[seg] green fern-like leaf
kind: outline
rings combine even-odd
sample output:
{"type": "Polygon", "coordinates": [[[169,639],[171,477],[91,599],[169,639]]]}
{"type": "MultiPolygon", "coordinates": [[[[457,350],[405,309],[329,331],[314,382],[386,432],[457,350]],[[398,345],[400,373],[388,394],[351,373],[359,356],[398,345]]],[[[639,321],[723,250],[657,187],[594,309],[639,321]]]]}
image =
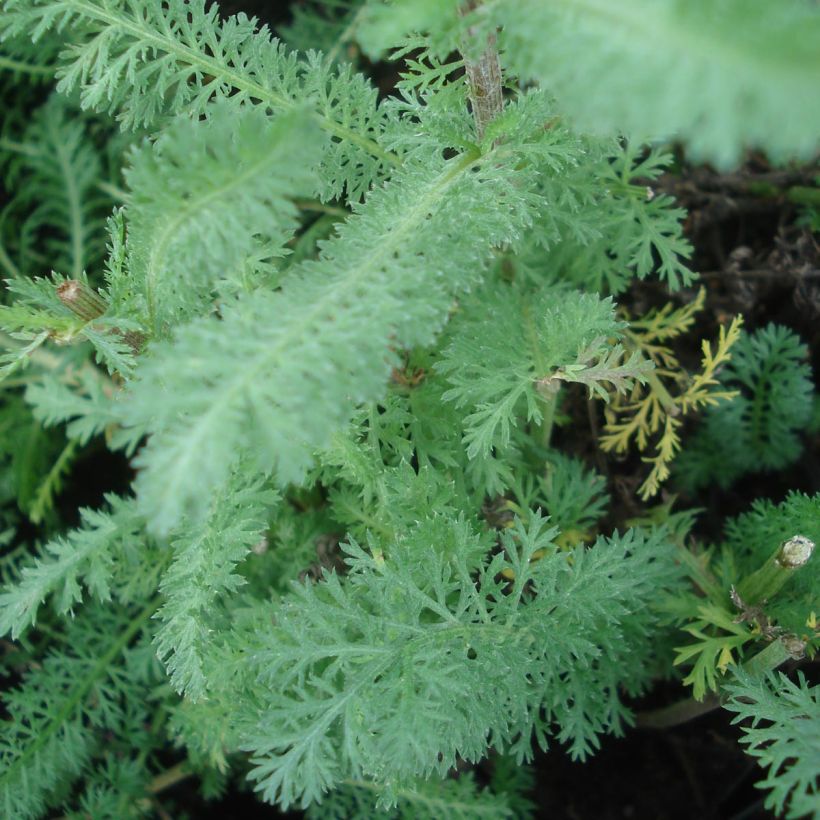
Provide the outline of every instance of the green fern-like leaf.
{"type": "Polygon", "coordinates": [[[547,5],[536,0],[504,0],[489,6],[488,15],[502,26],[509,64],[524,77],[535,77],[555,91],[568,112],[595,128],[615,128],[639,137],[678,136],[686,138],[691,154],[726,165],[736,162],[745,146],[760,146],[779,156],[800,155],[807,157],[817,151],[820,119],[811,101],[820,78],[820,61],[815,45],[820,35],[820,15],[816,9],[798,0],[772,5],[762,0],[686,1],[627,0],[616,5],[600,0],[565,0],[547,5]],[[546,39],[554,47],[542,48],[546,39]]]}
{"type": "Polygon", "coordinates": [[[166,599],[156,616],[162,622],[154,638],[158,657],[164,661],[172,686],[195,702],[204,696],[207,688],[205,657],[209,636],[219,632],[220,598],[236,592],[245,580],[233,570],[263,536],[267,526],[267,510],[274,497],[257,486],[235,479],[225,491],[214,499],[212,515],[199,527],[189,527],[171,540],[174,558],[163,576],[159,589],[166,599]]]}
{"type": "Polygon", "coordinates": [[[677,472],[680,484],[689,491],[713,481],[726,488],[744,473],[781,469],[798,459],[802,449],[800,433],[810,420],[814,390],[806,349],[797,335],[781,325],[770,324],[752,334],[744,334],[732,351],[732,357],[721,377],[722,384],[739,391],[738,395],[729,401],[708,409],[702,424],[682,452],[677,472]]]}
{"type": "Polygon", "coordinates": [[[592,295],[548,287],[536,293],[523,292],[506,285],[494,285],[481,292],[465,310],[465,316],[456,328],[454,338],[437,368],[453,385],[443,398],[473,410],[465,421],[465,443],[469,457],[486,457],[494,446],[508,447],[512,428],[520,417],[540,423],[543,413],[541,402],[544,389],[554,389],[559,381],[582,381],[594,390],[601,383],[609,383],[621,388],[645,376],[646,364],[634,358],[622,364],[620,351],[607,344],[607,337],[618,337],[622,324],[615,319],[612,303],[592,295]]]}
{"type": "Polygon", "coordinates": [[[419,781],[399,789],[388,789],[364,780],[351,781],[334,790],[324,801],[308,809],[307,820],[372,820],[375,816],[387,820],[481,820],[511,820],[516,817],[506,794],[496,794],[486,788],[479,788],[470,773],[463,773],[458,778],[438,779],[419,781]],[[395,803],[394,808],[379,810],[376,806],[380,798],[388,795],[395,803]]]}
{"type": "Polygon", "coordinates": [[[533,734],[543,746],[553,717],[566,726],[562,736],[582,756],[597,732],[616,729],[627,716],[614,695],[618,685],[595,659],[606,656],[608,670],[620,653],[638,651],[654,616],[636,601],[647,600],[676,577],[664,539],[634,533],[568,556],[555,552],[555,531],[536,513],[526,529],[520,524],[504,533],[504,553],[481,561],[474,581],[465,556],[475,554],[474,538],[467,531],[457,549],[442,554],[431,542],[410,532],[384,552],[352,543],[346,548],[351,571],[344,582],[331,573],[318,585],[298,585],[278,609],[273,632],[264,638],[256,656],[266,697],[261,720],[246,742],[257,763],[252,775],[266,799],[288,805],[319,800],[323,791],[350,777],[400,783],[415,777],[444,776],[458,758],[475,761],[486,753],[488,742],[500,749],[513,748],[520,759],[530,756],[533,734]],[[399,758],[386,753],[391,747],[405,750],[399,758]],[[538,561],[531,560],[538,550],[547,554],[538,561]],[[515,576],[509,586],[501,573],[515,576]]]}
{"type": "Polygon", "coordinates": [[[67,787],[81,772],[98,750],[104,731],[120,732],[131,706],[146,698],[151,666],[143,663],[147,641],[142,641],[142,653],[130,649],[123,666],[124,654],[145,628],[154,608],[153,604],[141,611],[95,606],[74,622],[63,639],[38,668],[27,676],[22,686],[6,694],[3,704],[13,717],[11,727],[0,736],[0,807],[6,817],[30,820],[43,816],[47,807],[59,802],[67,787]]]}
{"type": "MultiPolygon", "coordinates": [[[[153,144],[146,144],[133,158],[126,179],[133,192],[126,210],[128,233],[126,252],[132,298],[143,308],[147,328],[160,335],[195,316],[210,313],[210,304],[220,289],[220,279],[241,264],[259,242],[271,242],[280,247],[290,238],[297,224],[297,211],[287,197],[308,196],[315,185],[313,171],[320,153],[320,134],[306,112],[292,111],[271,121],[259,109],[243,109],[224,104],[215,107],[206,123],[180,119],[153,144]]],[[[135,305],[112,305],[115,313],[133,314],[135,305]]]]}
{"type": "Polygon", "coordinates": [[[266,111],[282,113],[312,103],[317,120],[334,139],[327,146],[320,178],[322,196],[329,199],[345,192],[356,201],[387,168],[395,167],[400,160],[379,145],[382,122],[375,108],[375,92],[362,77],[345,66],[334,68],[323,63],[320,54],[310,54],[304,62],[243,13],[220,21],[217,6],[199,0],[55,0],[4,0],[0,20],[0,38],[23,33],[37,39],[52,28],[70,32],[73,46],[64,52],[58,88],[65,93],[79,87],[84,107],[117,114],[124,128],[155,125],[171,114],[182,113],[194,118],[207,112],[209,102],[231,97],[233,104],[261,105],[266,111]]]}
{"type": "Polygon", "coordinates": [[[766,778],[757,784],[758,788],[770,790],[765,803],[766,807],[791,819],[819,816],[820,812],[820,790],[818,786],[816,761],[820,758],[820,686],[810,686],[801,672],[796,682],[790,681],[784,674],[771,674],[763,678],[756,678],[736,669],[735,680],[724,687],[730,698],[723,707],[735,713],[732,723],[742,723],[743,736],[741,742],[745,748],[767,772],[766,778]]]}
{"type": "Polygon", "coordinates": [[[24,214],[16,250],[18,271],[44,273],[51,269],[59,270],[72,278],[78,278],[100,258],[99,238],[103,230],[102,214],[106,201],[96,186],[102,176],[101,161],[82,120],[71,116],[71,108],[56,95],[36,111],[30,124],[21,136],[22,140],[9,182],[14,198],[9,207],[24,214]]]}
{"type": "Polygon", "coordinates": [[[381,394],[399,347],[430,343],[445,319],[453,294],[477,281],[492,246],[515,238],[535,201],[526,189],[524,172],[514,166],[520,155],[514,151],[499,155],[457,157],[449,161],[429,156],[425,164],[407,164],[392,182],[375,191],[323,249],[321,259],[292,268],[280,292],[255,294],[225,307],[220,321],[210,318],[195,321],[178,332],[174,343],[156,347],[154,356],[145,362],[128,401],[122,403],[123,419],[131,426],[156,433],[137,461],[145,468],[137,482],[142,507],[156,530],[168,531],[186,510],[201,515],[209,492],[223,482],[241,450],[249,449],[259,470],[275,469],[280,483],[302,479],[315,450],[326,444],[331,433],[345,423],[356,405],[381,394]],[[463,230],[462,215],[469,207],[472,223],[469,231],[463,230]],[[167,391],[169,373],[174,373],[172,393],[167,391]]]}
{"type": "Polygon", "coordinates": [[[14,640],[35,622],[38,608],[48,596],[56,595],[55,608],[61,615],[71,612],[73,607],[82,600],[82,583],[94,597],[101,601],[108,601],[111,596],[111,578],[114,571],[113,566],[117,556],[139,548],[142,524],[133,501],[111,496],[107,499],[111,509],[105,512],[86,509],[81,511],[83,525],[65,536],[56,538],[46,544],[39,558],[22,568],[18,580],[8,585],[0,595],[0,634],[10,633],[14,640]]]}
{"type": "Polygon", "coordinates": [[[109,425],[114,424],[116,419],[112,406],[114,387],[99,370],[89,363],[79,368],[73,368],[66,362],[67,368],[61,373],[45,372],[31,378],[26,387],[25,396],[26,402],[31,406],[34,417],[46,427],[66,423],[65,431],[68,438],[84,445],[93,437],[103,433],[109,425]]]}
{"type": "Polygon", "coordinates": [[[279,29],[282,38],[290,47],[305,52],[317,50],[323,53],[326,63],[347,59],[346,49],[355,41],[359,24],[366,5],[365,0],[311,0],[311,2],[295,6],[292,11],[292,19],[288,25],[279,29]]]}
{"type": "MultiPolygon", "coordinates": [[[[815,44],[820,40],[820,14],[814,5],[792,0],[774,5],[763,0],[689,0],[622,0],[616,4],[602,0],[488,0],[462,19],[461,30],[471,26],[487,33],[500,26],[499,41],[505,65],[525,80],[537,80],[557,95],[563,109],[584,128],[624,133],[635,139],[683,137],[692,155],[728,165],[736,162],[746,146],[762,147],[778,157],[799,156],[810,158],[817,151],[820,115],[814,102],[816,86],[820,83],[820,58],[815,44]]],[[[385,0],[375,3],[361,34],[365,44],[397,42],[403,33],[429,30],[443,53],[460,45],[455,4],[428,0],[385,0]]]]}

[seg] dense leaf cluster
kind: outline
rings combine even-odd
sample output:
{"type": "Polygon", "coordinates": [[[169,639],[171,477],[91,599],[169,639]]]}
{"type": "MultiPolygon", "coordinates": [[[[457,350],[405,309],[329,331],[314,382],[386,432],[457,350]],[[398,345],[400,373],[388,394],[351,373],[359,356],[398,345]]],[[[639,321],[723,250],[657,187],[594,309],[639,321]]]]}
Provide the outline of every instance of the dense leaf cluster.
{"type": "Polygon", "coordinates": [[[163,813],[164,788],[195,774],[206,797],[218,796],[233,774],[248,774],[263,799],[319,817],[473,818],[530,817],[528,761],[553,738],[581,759],[634,722],[628,702],[679,663],[696,696],[722,687],[745,720],[749,750],[768,764],[772,806],[798,816],[817,802],[805,772],[818,722],[814,688],[761,674],[797,652],[817,651],[817,560],[783,574],[776,550],[794,536],[817,542],[820,498],[794,493],[779,505],[763,500],[727,526],[724,544],[702,551],[690,535],[694,515],[665,502],[625,523],[610,507],[604,460],[574,410],[637,442],[639,453],[663,429],[650,478],[654,493],[682,448],[674,480],[686,491],[794,462],[802,450],[814,391],[802,343],[793,331],[774,325],[740,337],[737,317],[703,347],[703,372],[686,373],[669,345],[690,326],[704,295],[692,295],[683,210],[652,187],[673,160],[658,138],[682,138],[696,155],[729,164],[751,143],[777,157],[807,157],[817,148],[818,10],[805,3],[673,2],[356,0],[301,3],[281,40],[244,14],[227,17],[206,0],[0,0],[0,204],[0,266],[8,284],[0,309],[0,570],[6,726],[0,745],[0,815],[134,817],[163,813]],[[105,448],[128,462],[127,488],[78,511],[61,488],[105,448]],[[650,276],[674,293],[676,304],[630,319],[617,301],[634,280],[650,276]],[[360,68],[362,52],[392,58],[400,75],[394,94],[383,100],[360,68]],[[488,121],[475,122],[470,107],[485,92],[500,103],[488,121]],[[505,87],[476,87],[481,68],[497,62],[505,87]],[[680,417],[712,404],[687,442],[680,417]],[[789,735],[792,714],[807,731],[789,735]]]}

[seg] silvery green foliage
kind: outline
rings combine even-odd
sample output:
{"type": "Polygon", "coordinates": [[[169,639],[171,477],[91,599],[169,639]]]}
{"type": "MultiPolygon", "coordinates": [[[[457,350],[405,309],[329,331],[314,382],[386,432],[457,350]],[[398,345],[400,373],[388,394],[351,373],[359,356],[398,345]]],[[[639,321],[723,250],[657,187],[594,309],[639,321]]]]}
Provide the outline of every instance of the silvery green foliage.
{"type": "Polygon", "coordinates": [[[190,117],[207,114],[209,103],[230,97],[234,104],[258,105],[268,113],[283,113],[311,102],[320,125],[334,138],[327,145],[318,182],[326,199],[346,192],[355,201],[397,159],[379,148],[378,137],[383,124],[375,106],[375,89],[348,67],[325,66],[317,52],[302,60],[244,14],[220,20],[217,5],[200,0],[93,0],[89,2],[5,0],[0,25],[0,36],[27,34],[36,40],[52,29],[62,31],[71,26],[72,47],[62,52],[58,74],[60,91],[80,90],[83,106],[115,115],[125,129],[154,126],[178,112],[190,117]]]}
{"type": "Polygon", "coordinates": [[[616,4],[601,0],[560,0],[548,3],[537,0],[493,0],[479,5],[459,22],[457,0],[374,0],[360,35],[372,53],[380,53],[414,29],[431,33],[441,53],[458,46],[460,32],[469,25],[487,33],[499,26],[503,64],[519,76],[537,81],[554,91],[563,110],[583,128],[605,133],[624,133],[638,140],[679,137],[687,141],[692,155],[727,166],[737,162],[745,146],[761,147],[778,157],[812,158],[819,146],[820,113],[814,101],[820,77],[820,59],[816,45],[820,37],[820,13],[814,4],[791,0],[773,5],[765,0],[694,0],[622,0],[616,4]]]}
{"type": "Polygon", "coordinates": [[[143,510],[156,530],[167,532],[185,513],[200,517],[209,492],[218,487],[241,452],[250,452],[256,470],[276,473],[279,483],[302,480],[314,454],[361,402],[380,397],[392,366],[397,363],[396,348],[430,344],[445,320],[453,296],[477,283],[493,246],[516,240],[542,202],[527,186],[554,141],[524,118],[511,124],[511,146],[445,160],[435,151],[408,162],[390,181],[372,191],[368,199],[323,247],[319,259],[291,267],[280,291],[255,292],[224,306],[219,319],[207,315],[179,329],[173,342],[155,345],[121,407],[124,424],[155,434],[137,460],[143,469],[137,484],[143,510]],[[465,232],[462,222],[469,209],[474,229],[465,232]]]}
{"type": "MultiPolygon", "coordinates": [[[[563,727],[557,734],[581,758],[595,748],[597,732],[620,728],[629,715],[613,697],[618,686],[610,664],[615,657],[651,656],[645,640],[658,618],[647,604],[658,591],[672,587],[678,576],[672,545],[659,533],[628,532],[566,555],[553,545],[557,531],[536,513],[526,529],[520,521],[502,537],[503,552],[481,558],[472,532],[459,521],[450,522],[457,534],[445,542],[428,540],[424,521],[384,550],[351,542],[345,547],[349,571],[345,581],[331,573],[318,584],[299,584],[274,613],[275,626],[255,651],[262,705],[259,723],[244,743],[256,765],[251,774],[266,798],[286,806],[311,804],[347,776],[401,784],[415,777],[444,776],[459,759],[478,760],[492,747],[528,760],[533,740],[545,748],[554,721],[563,727]],[[386,765],[394,748],[402,748],[405,754],[386,765]],[[559,671],[569,663],[575,671],[565,679],[559,671]],[[449,731],[438,731],[443,719],[449,731]]],[[[640,664],[632,665],[633,673],[619,684],[638,692],[645,683],[640,664]]]]}
{"type": "Polygon", "coordinates": [[[604,395],[602,383],[622,391],[645,377],[649,367],[636,355],[628,355],[616,342],[623,325],[615,318],[612,301],[591,294],[554,287],[532,292],[504,284],[495,284],[477,293],[454,322],[453,338],[437,368],[453,385],[443,398],[469,410],[464,441],[468,456],[486,458],[493,448],[504,449],[509,445],[512,425],[525,421],[542,421],[541,396],[548,385],[563,382],[579,382],[604,395]]]}
{"type": "Polygon", "coordinates": [[[81,510],[82,526],[45,544],[39,558],[22,570],[16,583],[7,587],[0,595],[0,632],[16,638],[36,621],[38,607],[51,595],[55,595],[55,610],[60,614],[68,614],[83,600],[82,587],[101,602],[111,600],[111,588],[116,560],[125,561],[127,552],[140,549],[142,521],[136,513],[134,502],[112,496],[108,499],[110,507],[109,511],[81,510]]]}
{"type": "Polygon", "coordinates": [[[316,183],[314,170],[322,147],[321,133],[304,110],[293,110],[271,121],[260,109],[237,108],[227,103],[215,104],[207,121],[177,120],[152,143],[146,143],[132,154],[125,179],[132,192],[124,215],[129,229],[125,250],[131,287],[138,291],[129,295],[131,303],[116,303],[111,307],[128,315],[141,311],[146,328],[161,337],[190,318],[209,312],[210,303],[225,287],[225,281],[242,265],[259,244],[272,243],[271,253],[278,255],[298,225],[298,211],[288,197],[309,196],[316,183]]]}
{"type": "Polygon", "coordinates": [[[539,273],[565,278],[587,289],[618,294],[627,287],[634,276],[642,279],[655,274],[667,281],[671,291],[692,283],[696,279],[686,263],[692,249],[683,234],[682,220],[684,213],[668,195],[656,193],[651,184],[671,164],[672,156],[657,149],[639,154],[637,146],[613,141],[590,140],[578,165],[557,186],[553,180],[545,180],[544,195],[561,206],[544,212],[537,230],[533,232],[534,247],[521,258],[539,273]]]}
{"type": "Polygon", "coordinates": [[[264,536],[267,526],[267,513],[275,499],[275,495],[237,476],[214,501],[211,513],[201,525],[185,527],[182,532],[171,539],[172,560],[159,586],[165,601],[156,616],[161,623],[154,637],[158,657],[164,661],[172,686],[195,702],[206,694],[207,674],[204,664],[208,642],[223,631],[230,621],[220,610],[221,599],[234,595],[246,582],[235,568],[264,536]]]}
{"type": "MultiPolygon", "coordinates": [[[[56,74],[59,90],[106,120],[76,117],[71,103],[52,98],[36,113],[16,91],[0,133],[2,181],[29,173],[33,217],[2,221],[0,264],[14,276],[0,310],[6,400],[0,408],[0,544],[15,546],[1,557],[0,631],[18,642],[0,663],[23,682],[5,700],[11,719],[0,745],[0,814],[26,818],[54,812],[127,817],[167,775],[168,747],[216,793],[234,768],[248,769],[263,799],[325,816],[526,817],[528,780],[519,767],[553,736],[581,759],[633,719],[623,699],[644,692],[668,655],[657,603],[684,594],[679,547],[664,527],[600,535],[607,495],[602,479],[541,435],[559,385],[601,399],[651,375],[645,361],[627,349],[615,298],[636,277],[656,276],[672,289],[692,281],[680,208],[647,188],[671,161],[664,152],[610,131],[656,134],[659,121],[717,160],[737,156],[748,139],[774,151],[805,152],[817,143],[814,112],[790,118],[793,104],[776,85],[788,75],[798,96],[815,81],[815,60],[796,78],[816,12],[790,3],[741,17],[735,0],[715,4],[708,27],[692,28],[705,4],[587,3],[582,17],[567,4],[490,0],[461,19],[453,1],[312,3],[290,34],[320,38],[300,55],[243,14],[227,18],[203,0],[0,0],[0,70],[16,78],[56,74]],[[31,544],[23,499],[61,473],[67,452],[81,458],[103,447],[124,451],[134,472],[105,505],[51,518],[31,544]],[[473,60],[499,22],[506,87],[503,109],[478,137],[455,46],[473,60]],[[351,62],[354,42],[374,55],[398,46],[408,61],[393,98],[378,104],[376,90],[351,62]],[[100,315],[80,318],[57,294],[69,280],[92,292],[100,315]],[[489,757],[497,770],[488,789],[454,767],[489,757]],[[682,59],[682,44],[717,46],[716,61],[682,59]],[[722,77],[736,23],[738,72],[722,77]],[[776,43],[757,65],[756,37],[765,29],[776,43]],[[103,236],[99,193],[116,203],[103,236]],[[112,117],[129,134],[106,141],[112,117]],[[48,242],[28,253],[41,227],[48,242]],[[781,46],[799,28],[792,53],[781,46]]],[[[802,527],[817,501],[800,496],[780,508],[760,503],[726,537],[738,557],[753,539],[757,556],[782,529],[802,527]]],[[[809,593],[800,581],[782,618],[796,618],[809,593]]]]}

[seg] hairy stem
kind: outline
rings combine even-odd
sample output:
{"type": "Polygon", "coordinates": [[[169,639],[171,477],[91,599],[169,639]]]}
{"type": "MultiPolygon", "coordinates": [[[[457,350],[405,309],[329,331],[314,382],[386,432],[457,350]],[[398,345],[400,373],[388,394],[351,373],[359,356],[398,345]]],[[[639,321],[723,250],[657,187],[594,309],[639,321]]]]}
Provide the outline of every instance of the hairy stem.
{"type": "MultiPolygon", "coordinates": [[[[471,50],[468,43],[463,44],[462,50],[473,113],[476,124],[476,129],[479,140],[483,138],[486,127],[501,111],[503,106],[501,69],[496,44],[496,35],[490,32],[486,39],[486,48],[476,61],[469,56],[471,50]]],[[[460,14],[465,15],[474,9],[479,4],[474,0],[468,0],[460,9],[460,14]]],[[[475,29],[471,26],[467,31],[468,38],[474,39],[476,35],[475,29]]]]}

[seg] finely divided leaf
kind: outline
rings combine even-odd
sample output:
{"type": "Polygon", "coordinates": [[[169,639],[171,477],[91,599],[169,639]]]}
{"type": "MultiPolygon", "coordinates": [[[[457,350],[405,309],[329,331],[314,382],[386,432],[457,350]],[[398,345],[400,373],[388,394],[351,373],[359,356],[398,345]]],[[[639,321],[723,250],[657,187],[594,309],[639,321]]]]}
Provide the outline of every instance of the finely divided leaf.
{"type": "MultiPolygon", "coordinates": [[[[133,192],[126,209],[127,233],[126,254],[135,299],[145,312],[147,328],[162,336],[187,319],[212,311],[211,304],[222,280],[245,260],[259,242],[272,242],[280,248],[291,236],[298,222],[296,209],[288,197],[308,196],[315,185],[315,168],[321,153],[322,135],[306,111],[292,111],[271,119],[259,109],[241,108],[225,103],[213,107],[207,122],[180,118],[153,144],[146,143],[134,156],[126,178],[133,192]]],[[[113,311],[129,314],[132,304],[113,305],[113,311]]]]}
{"type": "Polygon", "coordinates": [[[154,639],[159,658],[164,661],[172,687],[194,701],[203,697],[207,689],[206,650],[214,635],[219,633],[222,597],[236,592],[244,583],[244,579],[234,571],[236,566],[261,539],[268,525],[268,509],[275,495],[236,475],[223,492],[214,499],[211,515],[200,526],[186,526],[170,541],[174,557],[159,586],[166,600],[156,615],[161,622],[154,639]]]}
{"type": "Polygon", "coordinates": [[[252,774],[266,800],[305,806],[345,779],[372,779],[379,783],[402,783],[413,777],[443,776],[459,760],[476,761],[490,748],[514,749],[519,759],[529,757],[535,736],[543,746],[553,718],[566,727],[563,736],[580,756],[592,746],[597,733],[618,728],[628,717],[617,696],[620,682],[635,693],[646,680],[646,668],[634,656],[649,657],[648,638],[657,620],[650,603],[678,577],[673,551],[662,535],[627,534],[566,555],[553,544],[557,531],[534,513],[527,528],[519,521],[502,536],[503,552],[485,557],[476,571],[464,558],[475,552],[477,536],[461,538],[461,549],[443,553],[425,537],[425,528],[411,528],[384,550],[348,545],[350,572],[344,580],[331,573],[318,584],[300,585],[276,607],[273,630],[261,637],[255,658],[264,705],[257,728],[246,741],[257,765],[252,774]],[[632,675],[621,676],[626,663],[632,675]]]}
{"type": "Polygon", "coordinates": [[[109,496],[110,511],[81,510],[82,526],[63,536],[58,536],[46,544],[39,557],[23,567],[18,580],[7,585],[0,595],[0,634],[10,633],[14,640],[35,622],[38,608],[49,595],[57,594],[55,607],[60,614],[71,612],[73,607],[82,600],[82,583],[97,600],[107,601],[110,597],[110,585],[117,554],[139,548],[142,518],[137,514],[135,500],[109,496]]]}
{"type": "Polygon", "coordinates": [[[327,144],[319,184],[322,197],[329,199],[346,191],[352,200],[360,198],[376,179],[401,162],[378,144],[384,120],[376,109],[376,90],[348,66],[329,66],[315,52],[303,60],[272,37],[266,26],[259,28],[256,20],[241,14],[220,20],[218,5],[195,0],[4,0],[0,17],[0,38],[21,33],[36,39],[53,27],[69,33],[72,45],[62,53],[59,90],[67,93],[79,87],[83,106],[116,114],[126,129],[157,125],[170,115],[181,113],[194,118],[207,113],[210,101],[230,98],[234,104],[260,105],[267,112],[283,113],[308,104],[314,111],[317,122],[335,139],[327,144]]]}
{"type": "Polygon", "coordinates": [[[330,435],[347,421],[356,404],[380,396],[400,348],[431,342],[445,319],[453,295],[477,280],[493,245],[513,239],[527,219],[527,207],[536,203],[526,189],[526,175],[515,167],[516,151],[502,157],[459,157],[448,162],[436,156],[404,168],[393,181],[375,191],[323,249],[321,260],[293,267],[280,291],[254,294],[226,307],[220,319],[200,319],[179,330],[174,343],[159,345],[141,369],[130,396],[121,405],[125,423],[155,432],[136,462],[143,468],[137,480],[140,503],[155,530],[166,532],[186,513],[201,517],[211,492],[226,479],[241,450],[248,450],[260,471],[275,470],[280,483],[302,479],[315,451],[328,443],[330,435]],[[470,211],[470,229],[463,226],[463,214],[470,211]]]}
{"type": "Polygon", "coordinates": [[[815,4],[792,0],[774,3],[764,0],[604,0],[494,0],[475,12],[478,17],[502,26],[501,39],[505,62],[525,79],[536,79],[558,96],[561,106],[584,126],[626,132],[635,138],[660,137],[686,139],[691,156],[706,158],[726,167],[738,161],[745,147],[761,147],[780,159],[793,156],[809,158],[820,148],[820,108],[817,104],[817,89],[820,85],[820,11],[815,4]]]}

